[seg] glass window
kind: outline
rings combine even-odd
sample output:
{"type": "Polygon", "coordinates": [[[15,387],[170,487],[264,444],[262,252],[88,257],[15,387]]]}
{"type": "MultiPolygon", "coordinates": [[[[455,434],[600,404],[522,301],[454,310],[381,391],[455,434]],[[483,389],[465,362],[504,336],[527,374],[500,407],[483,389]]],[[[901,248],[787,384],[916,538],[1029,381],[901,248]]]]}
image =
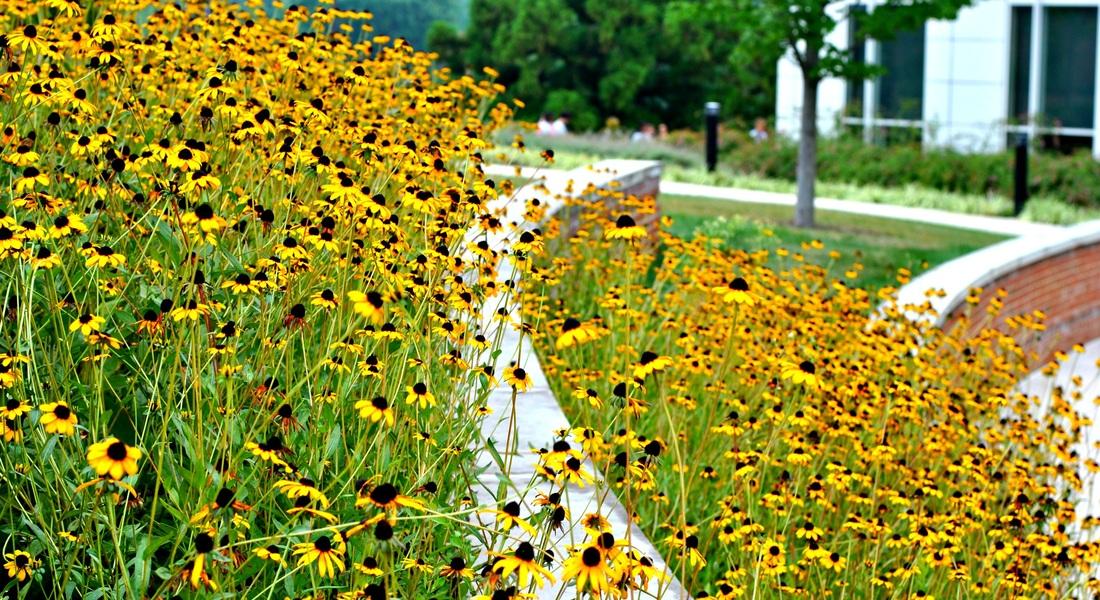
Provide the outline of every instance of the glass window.
{"type": "MultiPolygon", "coordinates": [[[[851,59],[854,64],[862,64],[866,62],[866,39],[860,32],[859,28],[860,16],[866,12],[866,7],[861,4],[854,4],[849,7],[848,30],[848,48],[850,49],[851,59]]],[[[850,78],[847,82],[846,102],[847,106],[846,115],[853,117],[861,116],[864,98],[864,80],[859,78],[850,78]]]]}
{"type": "Polygon", "coordinates": [[[1043,125],[1061,127],[1093,128],[1096,63],[1097,9],[1093,7],[1059,7],[1045,9],[1045,38],[1042,114],[1046,121],[1043,125]]]}
{"type": "Polygon", "coordinates": [[[1012,12],[1009,99],[1009,117],[1019,123],[1027,123],[1029,110],[1030,62],[1031,44],[1032,12],[1031,7],[1013,7],[1012,12]]]}
{"type": "Polygon", "coordinates": [[[900,32],[892,39],[880,42],[880,64],[886,71],[879,81],[879,94],[878,111],[880,116],[886,118],[917,120],[922,118],[923,83],[925,44],[925,32],[923,24],[914,30],[900,32]]]}

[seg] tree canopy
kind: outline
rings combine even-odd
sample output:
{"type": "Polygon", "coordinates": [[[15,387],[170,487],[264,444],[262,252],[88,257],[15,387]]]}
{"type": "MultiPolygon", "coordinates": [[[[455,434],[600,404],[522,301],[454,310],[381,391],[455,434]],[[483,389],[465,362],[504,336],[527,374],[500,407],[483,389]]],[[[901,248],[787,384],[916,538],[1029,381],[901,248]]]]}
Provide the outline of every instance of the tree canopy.
{"type": "Polygon", "coordinates": [[[601,126],[606,118],[615,117],[629,127],[645,121],[680,126],[698,126],[704,101],[721,101],[725,118],[749,119],[773,113],[775,66],[780,50],[760,54],[747,61],[733,58],[739,35],[717,11],[698,11],[698,1],[674,0],[471,0],[469,24],[465,31],[451,25],[436,23],[429,34],[429,48],[439,53],[443,62],[454,69],[475,71],[488,64],[498,70],[509,94],[526,102],[525,116],[532,117],[543,111],[573,113],[575,128],[586,129],[601,126]]]}

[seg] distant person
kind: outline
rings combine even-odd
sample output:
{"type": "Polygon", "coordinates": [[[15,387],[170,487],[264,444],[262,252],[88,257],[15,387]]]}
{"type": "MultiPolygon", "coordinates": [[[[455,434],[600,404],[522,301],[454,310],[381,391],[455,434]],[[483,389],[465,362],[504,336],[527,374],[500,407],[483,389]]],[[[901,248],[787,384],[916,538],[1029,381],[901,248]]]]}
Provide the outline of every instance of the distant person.
{"type": "Polygon", "coordinates": [[[658,125],[657,134],[657,139],[662,140],[667,140],[669,133],[669,129],[666,123],[662,123],[658,125]]]}
{"type": "Polygon", "coordinates": [[[631,142],[649,142],[653,140],[655,135],[655,127],[650,123],[646,122],[641,125],[640,128],[631,135],[631,142]]]}
{"type": "Polygon", "coordinates": [[[537,123],[536,129],[536,133],[540,135],[553,135],[553,115],[543,112],[537,123]]]}
{"type": "Polygon", "coordinates": [[[755,143],[762,143],[767,141],[770,137],[767,124],[767,120],[763,118],[757,118],[754,123],[754,128],[748,133],[755,143]]]}
{"type": "Polygon", "coordinates": [[[551,135],[565,135],[569,133],[568,125],[571,119],[571,114],[567,112],[563,112],[558,117],[551,125],[551,135]]]}

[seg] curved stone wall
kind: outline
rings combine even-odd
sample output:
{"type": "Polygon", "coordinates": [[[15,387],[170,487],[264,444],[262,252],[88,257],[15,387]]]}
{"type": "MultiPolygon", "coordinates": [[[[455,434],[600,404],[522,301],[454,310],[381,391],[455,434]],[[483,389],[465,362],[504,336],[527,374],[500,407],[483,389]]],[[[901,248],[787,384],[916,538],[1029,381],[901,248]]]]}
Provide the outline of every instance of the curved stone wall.
{"type": "Polygon", "coordinates": [[[919,305],[929,301],[936,310],[937,325],[948,329],[969,311],[971,332],[991,323],[986,310],[994,300],[1004,304],[991,324],[1003,330],[1007,318],[1042,311],[1047,329],[1029,343],[1029,349],[1045,362],[1057,350],[1100,338],[1100,220],[1061,229],[1058,233],[1015,238],[958,258],[933,269],[914,279],[899,291],[899,305],[919,305]],[[978,303],[972,306],[967,300],[974,288],[982,288],[978,303]],[[942,296],[929,298],[925,294],[928,289],[942,290],[942,296]]]}

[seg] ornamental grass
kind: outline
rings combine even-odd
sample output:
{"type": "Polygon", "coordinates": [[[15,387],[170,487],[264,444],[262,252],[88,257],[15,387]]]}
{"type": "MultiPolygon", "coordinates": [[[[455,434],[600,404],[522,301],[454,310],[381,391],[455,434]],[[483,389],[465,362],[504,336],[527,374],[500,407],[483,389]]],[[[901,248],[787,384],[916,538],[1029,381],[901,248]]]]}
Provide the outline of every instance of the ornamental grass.
{"type": "Polygon", "coordinates": [[[1080,432],[1090,423],[1071,407],[1081,393],[1058,388],[1051,401],[1025,397],[1015,390],[1020,377],[1039,366],[1052,375],[1060,364],[1038,365],[1023,344],[1043,328],[1037,315],[1014,317],[1006,334],[987,328],[971,338],[956,334],[973,321],[985,322],[991,315],[969,314],[949,333],[901,314],[928,312],[929,307],[897,307],[890,286],[872,296],[860,286],[860,266],[817,244],[773,252],[732,249],[703,235],[686,241],[663,233],[656,239],[640,236],[629,215],[653,212],[653,204],[628,198],[621,213],[588,204],[579,234],[550,243],[544,268],[552,274],[544,286],[528,289],[524,305],[535,309],[536,343],[546,371],[575,428],[561,436],[580,447],[670,563],[672,571],[696,598],[1057,598],[1089,596],[1100,588],[1094,576],[1100,548],[1090,541],[1096,518],[1088,513],[1082,475],[1096,472],[1095,452],[1080,432]]]}

